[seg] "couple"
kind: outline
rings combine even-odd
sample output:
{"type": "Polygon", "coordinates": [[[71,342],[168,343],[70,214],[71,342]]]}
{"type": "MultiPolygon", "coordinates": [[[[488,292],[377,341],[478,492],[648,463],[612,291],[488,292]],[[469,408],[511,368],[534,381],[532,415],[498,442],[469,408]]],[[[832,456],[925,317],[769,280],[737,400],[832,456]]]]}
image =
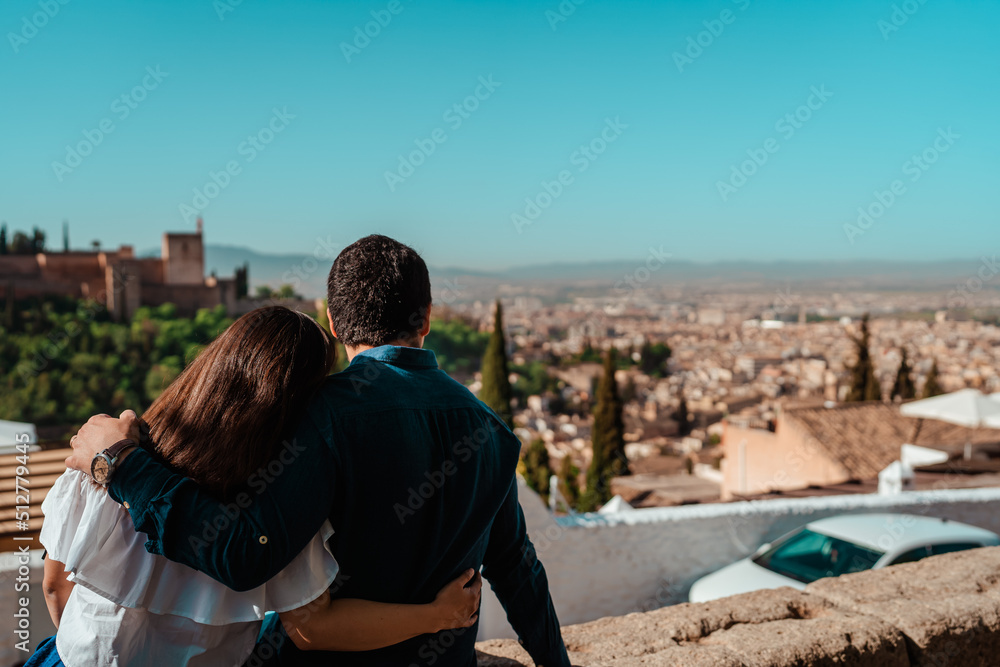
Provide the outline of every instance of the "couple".
{"type": "Polygon", "coordinates": [[[328,377],[336,356],[334,343],[313,320],[280,307],[262,308],[240,318],[183,372],[138,421],[133,413],[93,417],[73,439],[69,468],[46,497],[42,541],[48,552],[43,588],[59,632],[41,645],[27,665],[214,665],[329,665],[468,666],[474,664],[481,568],[536,665],[569,667],[543,567],[535,555],[518,501],[515,471],[521,444],[504,423],[465,388],[438,369],[434,353],[420,348],[430,328],[431,294],[426,264],[412,248],[378,235],[360,239],[336,257],[328,281],[329,324],[351,360],[347,370],[328,377]]]}

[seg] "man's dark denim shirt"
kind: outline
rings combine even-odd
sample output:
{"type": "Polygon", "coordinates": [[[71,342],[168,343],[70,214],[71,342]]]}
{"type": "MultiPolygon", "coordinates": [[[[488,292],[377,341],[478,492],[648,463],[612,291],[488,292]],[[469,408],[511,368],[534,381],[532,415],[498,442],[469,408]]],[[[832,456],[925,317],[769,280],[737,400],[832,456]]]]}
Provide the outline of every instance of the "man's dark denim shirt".
{"type": "MultiPolygon", "coordinates": [[[[243,492],[225,505],[141,449],[126,458],[109,487],[109,494],[128,509],[137,530],[148,534],[147,550],[200,570],[235,590],[248,590],[265,583],[293,559],[329,518],[336,532],[330,543],[341,570],[333,595],[399,603],[430,603],[439,589],[467,568],[482,568],[535,664],[551,667],[569,666],[544,571],[527,536],[514,476],[521,443],[500,419],[465,388],[439,369],[433,351],[384,345],[358,354],[346,370],[330,377],[312,401],[293,438],[284,443],[278,456],[249,479],[243,492]]],[[[399,665],[473,666],[476,628],[416,638],[378,651],[355,653],[301,653],[287,640],[282,648],[282,664],[399,665]]]]}

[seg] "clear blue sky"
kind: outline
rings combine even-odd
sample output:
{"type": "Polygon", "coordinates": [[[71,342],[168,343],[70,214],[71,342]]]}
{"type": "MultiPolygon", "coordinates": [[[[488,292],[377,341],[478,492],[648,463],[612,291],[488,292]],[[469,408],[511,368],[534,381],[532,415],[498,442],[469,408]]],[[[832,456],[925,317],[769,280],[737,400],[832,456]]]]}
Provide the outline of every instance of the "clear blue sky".
{"type": "Polygon", "coordinates": [[[50,18],[35,32],[23,23],[42,11],[38,0],[7,0],[0,7],[3,142],[0,154],[0,217],[13,228],[43,227],[59,247],[61,222],[68,218],[74,245],[131,243],[141,249],[157,247],[161,231],[193,229],[178,209],[231,160],[241,169],[203,211],[208,241],[276,252],[311,252],[319,235],[342,245],[376,230],[412,243],[434,264],[487,268],[539,262],[640,258],[659,245],[679,259],[703,261],[746,259],[956,258],[996,252],[1000,79],[1000,2],[908,0],[912,14],[892,25],[894,2],[659,1],[587,0],[558,23],[559,2],[399,0],[398,12],[370,43],[345,57],[342,46],[391,2],[244,1],[222,14],[225,0],[69,1],[50,18]],[[510,219],[565,169],[573,179],[547,209],[520,233],[510,219]],[[446,141],[391,192],[384,174],[439,128],[446,141]],[[906,190],[851,244],[843,228],[898,178],[906,190]],[[723,201],[718,184],[771,137],[778,150],[723,201]],[[906,170],[907,160],[933,146],[939,131],[950,127],[959,136],[915,182],[906,170]],[[53,166],[104,120],[115,128],[70,173],[53,166]],[[823,86],[831,94],[792,135],[775,125],[823,86]],[[247,138],[267,127],[275,107],[295,116],[252,160],[247,138]],[[627,125],[595,160],[573,153],[599,136],[609,117],[627,125]],[[444,114],[490,77],[500,84],[465,118],[444,114]],[[722,34],[702,34],[702,52],[679,67],[676,59],[707,26],[722,34]],[[151,88],[131,110],[116,100],[144,82],[151,88]],[[167,74],[159,83],[147,76],[147,66],[167,74]]]}

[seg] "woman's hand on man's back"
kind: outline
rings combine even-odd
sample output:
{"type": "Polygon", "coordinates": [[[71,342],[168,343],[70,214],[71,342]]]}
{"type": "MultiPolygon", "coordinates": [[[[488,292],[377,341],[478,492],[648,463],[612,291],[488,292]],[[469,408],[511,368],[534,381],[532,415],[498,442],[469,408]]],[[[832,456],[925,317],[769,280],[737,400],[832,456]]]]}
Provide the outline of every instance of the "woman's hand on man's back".
{"type": "Polygon", "coordinates": [[[478,571],[470,568],[440,590],[431,606],[439,620],[438,631],[471,627],[476,623],[481,599],[482,577],[478,571]]]}

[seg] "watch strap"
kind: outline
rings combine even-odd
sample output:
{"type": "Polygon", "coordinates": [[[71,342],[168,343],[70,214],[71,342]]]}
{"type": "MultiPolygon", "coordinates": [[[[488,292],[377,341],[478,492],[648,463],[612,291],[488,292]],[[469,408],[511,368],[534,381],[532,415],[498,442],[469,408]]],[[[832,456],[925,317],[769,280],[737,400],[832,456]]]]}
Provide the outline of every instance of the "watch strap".
{"type": "Polygon", "coordinates": [[[112,461],[118,458],[121,453],[128,448],[137,446],[135,442],[131,439],[124,439],[117,442],[102,452],[108,456],[112,461]]]}

